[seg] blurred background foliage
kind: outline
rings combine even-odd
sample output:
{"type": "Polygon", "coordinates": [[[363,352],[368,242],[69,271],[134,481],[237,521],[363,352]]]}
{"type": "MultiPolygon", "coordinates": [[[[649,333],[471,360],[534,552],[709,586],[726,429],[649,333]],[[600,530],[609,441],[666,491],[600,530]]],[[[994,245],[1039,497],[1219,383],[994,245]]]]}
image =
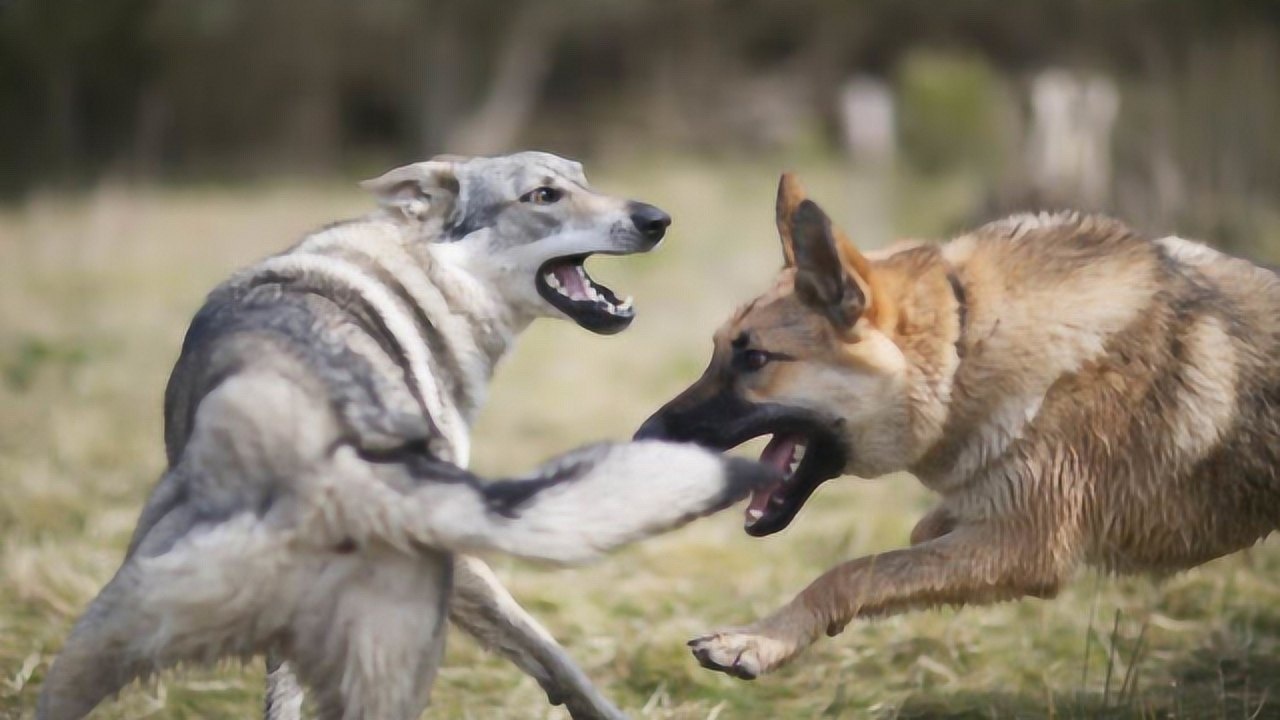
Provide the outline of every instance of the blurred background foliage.
{"type": "Polygon", "coordinates": [[[353,175],[440,152],[487,153],[534,145],[589,159],[667,154],[780,156],[858,154],[843,138],[842,90],[853,78],[882,84],[892,101],[893,163],[881,171],[922,175],[962,174],[979,188],[956,226],[1014,208],[1069,204],[1109,210],[1149,229],[1199,234],[1238,250],[1271,256],[1280,190],[1280,2],[1213,0],[863,0],[528,0],[362,0],[6,0],[0,10],[0,194],[13,199],[40,188],[87,188],[105,177],[152,181],[206,181],[323,173],[353,175]],[[1116,99],[1117,111],[1096,130],[1103,153],[1090,171],[1045,169],[1035,97],[1048,72],[1116,99]],[[1080,188],[1079,172],[1102,174],[1080,188]]]}

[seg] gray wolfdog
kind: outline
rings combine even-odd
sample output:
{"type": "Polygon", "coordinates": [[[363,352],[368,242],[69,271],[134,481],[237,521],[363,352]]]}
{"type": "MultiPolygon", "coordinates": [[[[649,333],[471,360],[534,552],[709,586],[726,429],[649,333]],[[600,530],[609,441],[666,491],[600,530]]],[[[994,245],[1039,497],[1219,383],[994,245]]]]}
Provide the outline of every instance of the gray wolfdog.
{"type": "Polygon", "coordinates": [[[716,334],[714,356],[703,378],[647,421],[638,437],[693,440],[724,449],[763,434],[773,435],[761,458],[787,473],[778,485],[755,494],[746,511],[746,532],[760,537],[786,528],[819,483],[846,472],[868,478],[908,469],[942,501],[914,527],[909,547],[845,563],[824,574],[784,607],[756,623],[692,640],[695,656],[707,667],[749,679],[783,665],[824,634],[836,635],[852,620],[924,607],[1053,596],[1082,563],[1114,572],[1174,573],[1249,546],[1280,527],[1280,278],[1276,272],[1177,237],[1146,238],[1113,219],[1073,214],[1014,216],[940,245],[910,244],[863,256],[790,176],[783,176],[776,210],[786,263],[772,288],[736,312],[716,334]]]}
{"type": "Polygon", "coordinates": [[[621,331],[633,318],[631,304],[591,280],[582,267],[587,255],[643,253],[661,241],[670,218],[654,206],[607,197],[588,188],[580,165],[549,154],[525,153],[499,158],[440,158],[399,168],[365,184],[382,207],[368,216],[322,228],[286,252],[252,266],[213,291],[192,322],[164,398],[167,468],[143,510],[122,566],[78,621],[44,683],[36,716],[50,720],[78,719],[133,679],[179,663],[268,654],[288,663],[274,670],[267,714],[297,713],[302,699],[293,676],[312,689],[321,717],[415,719],[426,705],[444,644],[446,617],[540,681],[552,702],[565,703],[575,717],[620,717],[541,626],[520,608],[473,553],[495,552],[559,563],[577,562],[725,507],[773,477],[773,471],[748,461],[728,461],[695,446],[658,442],[598,445],[568,453],[521,478],[484,482],[467,472],[469,428],[495,366],[521,330],[537,317],[564,317],[600,334],[621,331]]]}

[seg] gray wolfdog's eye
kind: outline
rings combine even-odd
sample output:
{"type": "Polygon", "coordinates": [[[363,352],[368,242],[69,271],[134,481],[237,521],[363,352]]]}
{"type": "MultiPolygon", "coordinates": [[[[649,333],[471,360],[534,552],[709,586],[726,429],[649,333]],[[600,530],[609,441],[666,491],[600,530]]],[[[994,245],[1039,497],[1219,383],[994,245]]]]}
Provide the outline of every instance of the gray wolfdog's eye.
{"type": "Polygon", "coordinates": [[[531,191],[520,197],[521,202],[531,203],[535,205],[547,205],[554,204],[562,198],[564,194],[562,190],[555,188],[546,186],[542,186],[531,191]]]}

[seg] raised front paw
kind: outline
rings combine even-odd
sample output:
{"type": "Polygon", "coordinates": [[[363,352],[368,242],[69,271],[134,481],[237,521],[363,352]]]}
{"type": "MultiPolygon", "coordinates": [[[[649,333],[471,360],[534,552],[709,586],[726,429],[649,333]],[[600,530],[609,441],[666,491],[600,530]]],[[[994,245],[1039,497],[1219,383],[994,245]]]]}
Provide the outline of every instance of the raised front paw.
{"type": "Polygon", "coordinates": [[[793,642],[778,639],[751,629],[747,628],[738,630],[728,630],[701,636],[688,642],[695,657],[703,667],[722,672],[741,679],[750,680],[775,669],[793,656],[798,649],[793,642]]]}

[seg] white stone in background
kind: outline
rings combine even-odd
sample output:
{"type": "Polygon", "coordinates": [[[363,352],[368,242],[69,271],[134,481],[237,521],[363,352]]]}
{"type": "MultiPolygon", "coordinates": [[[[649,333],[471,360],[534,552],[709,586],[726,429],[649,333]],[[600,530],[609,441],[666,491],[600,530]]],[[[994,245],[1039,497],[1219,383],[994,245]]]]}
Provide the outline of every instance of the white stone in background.
{"type": "Polygon", "coordinates": [[[1097,208],[1105,205],[1110,194],[1112,174],[1111,138],[1120,103],[1120,94],[1114,82],[1108,77],[1082,75],[1059,69],[1042,71],[1033,81],[1031,94],[1032,124],[1026,156],[1030,176],[1037,189],[1047,198],[1066,198],[1087,208],[1097,208]]]}
{"type": "Polygon", "coordinates": [[[836,210],[849,218],[848,230],[861,247],[874,248],[885,246],[893,237],[893,213],[892,172],[897,146],[895,99],[891,88],[884,81],[866,76],[856,76],[845,83],[840,90],[837,104],[845,147],[852,164],[849,179],[851,190],[845,207],[836,210]]]}
{"type": "Polygon", "coordinates": [[[846,149],[853,162],[859,165],[882,166],[891,165],[896,153],[896,132],[894,98],[891,89],[883,81],[865,76],[857,76],[846,82],[840,90],[838,105],[843,137],[846,149]]]}

